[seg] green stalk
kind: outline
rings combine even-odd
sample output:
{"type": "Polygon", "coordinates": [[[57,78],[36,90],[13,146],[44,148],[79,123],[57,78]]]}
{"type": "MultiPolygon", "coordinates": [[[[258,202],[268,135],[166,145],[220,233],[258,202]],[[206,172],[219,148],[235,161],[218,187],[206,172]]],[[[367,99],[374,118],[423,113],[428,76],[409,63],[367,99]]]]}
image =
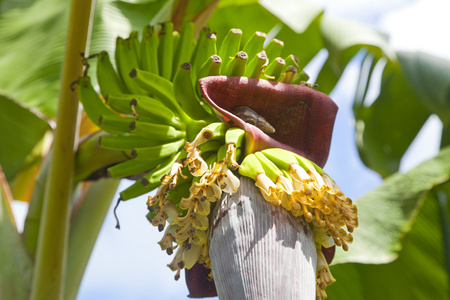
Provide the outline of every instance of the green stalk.
{"type": "Polygon", "coordinates": [[[71,6],[68,33],[61,82],[61,86],[57,119],[52,160],[50,162],[49,170],[44,198],[41,228],[39,233],[31,295],[30,299],[35,300],[45,299],[49,300],[63,299],[68,238],[71,203],[72,184],[74,165],[74,150],[76,131],[78,104],[78,93],[70,89],[71,84],[78,79],[82,71],[82,66],[80,62],[80,53],[85,53],[87,43],[91,17],[92,0],[71,0],[71,6]]]}
{"type": "Polygon", "coordinates": [[[45,184],[47,178],[49,162],[53,154],[51,152],[41,165],[41,169],[35,183],[34,189],[31,197],[27,214],[24,225],[23,236],[24,243],[25,247],[32,258],[35,258],[40,225],[43,203],[45,184]]]}
{"type": "Polygon", "coordinates": [[[66,271],[65,286],[66,286],[64,300],[75,300],[82,280],[83,275],[99,233],[120,181],[121,180],[103,179],[94,182],[88,183],[90,185],[85,193],[79,206],[75,208],[72,216],[69,240],[68,258],[66,271]]]}

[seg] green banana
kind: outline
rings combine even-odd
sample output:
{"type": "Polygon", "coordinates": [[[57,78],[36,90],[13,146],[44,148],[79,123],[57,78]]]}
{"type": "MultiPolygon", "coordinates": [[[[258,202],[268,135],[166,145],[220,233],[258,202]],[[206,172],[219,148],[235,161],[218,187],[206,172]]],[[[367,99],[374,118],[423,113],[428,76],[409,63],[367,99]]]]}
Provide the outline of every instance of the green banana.
{"type": "MultiPolygon", "coordinates": [[[[182,178],[180,178],[179,181],[175,187],[167,192],[167,198],[171,200],[174,204],[177,204],[180,202],[181,198],[188,198],[190,194],[189,188],[190,189],[192,182],[192,181],[185,180],[182,178]]],[[[184,211],[180,209],[178,205],[177,206],[177,208],[182,212],[184,211]]],[[[193,177],[196,178],[201,178],[199,177],[193,177]]]]}
{"type": "MultiPolygon", "coordinates": [[[[210,133],[209,132],[210,137],[209,140],[218,140],[224,142],[225,136],[225,134],[228,129],[229,128],[227,124],[220,122],[216,122],[214,123],[209,124],[205,127],[210,133]]],[[[204,136],[205,134],[209,135],[208,134],[207,132],[204,132],[204,136]]]]}
{"type": "Polygon", "coordinates": [[[180,129],[184,126],[180,121],[173,111],[168,108],[158,99],[143,95],[124,94],[120,95],[108,95],[106,99],[106,104],[108,105],[116,111],[120,113],[129,114],[137,113],[139,116],[143,116],[148,118],[154,122],[160,122],[163,124],[174,126],[175,128],[180,129]]]}
{"type": "Polygon", "coordinates": [[[203,127],[192,142],[186,142],[184,149],[187,153],[192,153],[201,145],[209,141],[214,140],[219,141],[222,145],[224,142],[226,130],[229,128],[225,123],[219,122],[215,122],[203,127]]]}
{"type": "Polygon", "coordinates": [[[149,192],[155,189],[161,184],[160,180],[162,176],[168,172],[175,161],[177,160],[181,153],[179,152],[169,158],[162,159],[162,161],[140,180],[120,193],[121,200],[128,200],[149,192]]]}
{"type": "Polygon", "coordinates": [[[130,126],[132,133],[143,137],[151,138],[159,140],[171,140],[180,139],[184,138],[186,134],[185,131],[177,130],[172,126],[168,125],[160,124],[145,122],[138,120],[134,120],[130,126]]]}
{"type": "MultiPolygon", "coordinates": [[[[107,107],[100,98],[99,96],[92,86],[90,78],[87,76],[85,77],[80,77],[78,80],[78,86],[79,98],[83,106],[84,110],[90,119],[94,122],[98,122],[98,121],[102,115],[117,115],[107,107]]],[[[115,134],[120,131],[114,131],[115,134]]]]}
{"type": "Polygon", "coordinates": [[[138,61],[138,65],[141,66],[139,65],[140,59],[140,45],[139,36],[137,31],[132,31],[130,34],[128,39],[127,40],[131,43],[131,47],[134,51],[138,61]]]}
{"type": "MultiPolygon", "coordinates": [[[[175,52],[178,46],[179,41],[181,36],[179,32],[174,30],[173,33],[173,48],[174,54],[175,56],[175,52]]],[[[172,77],[174,75],[173,71],[172,73],[172,77]]],[[[174,61],[172,65],[174,66],[174,61]]],[[[171,58],[174,59],[175,59],[175,57],[171,58]]]]}
{"type": "Polygon", "coordinates": [[[295,75],[295,76],[291,83],[294,84],[299,84],[299,83],[308,81],[310,77],[308,76],[310,75],[306,74],[303,70],[299,72],[295,75]]]}
{"type": "Polygon", "coordinates": [[[200,132],[195,139],[191,144],[196,144],[196,146],[200,145],[205,142],[208,141],[213,140],[217,140],[223,142],[225,138],[225,134],[228,129],[228,125],[224,123],[220,122],[214,122],[216,123],[211,123],[204,127],[200,132]],[[198,141],[202,141],[198,143],[195,142],[198,141]]]}
{"type": "Polygon", "coordinates": [[[138,50],[134,49],[136,44],[133,40],[133,38],[125,39],[118,37],[116,41],[115,58],[119,74],[125,84],[125,85],[130,93],[139,94],[145,94],[145,92],[137,83],[130,79],[129,72],[135,68],[139,68],[139,59],[137,55],[137,51],[138,50]]]}
{"type": "Polygon", "coordinates": [[[133,176],[138,174],[146,172],[153,169],[166,159],[165,157],[156,157],[152,160],[146,160],[148,161],[131,159],[121,163],[113,166],[107,169],[108,175],[111,178],[120,178],[129,176],[133,176]]]}
{"type": "Polygon", "coordinates": [[[241,149],[243,148],[238,148],[236,149],[236,153],[235,155],[236,161],[239,161],[241,157],[241,155],[245,152],[241,149]]]}
{"type": "Polygon", "coordinates": [[[141,148],[150,147],[160,145],[165,142],[163,141],[132,135],[122,135],[118,136],[114,135],[110,135],[108,136],[101,136],[99,139],[99,144],[102,148],[116,150],[131,150],[135,148],[141,148]]]}
{"type": "Polygon", "coordinates": [[[118,133],[116,132],[124,133],[128,133],[132,130],[134,126],[134,122],[135,118],[133,117],[124,117],[117,115],[103,115],[99,117],[98,126],[103,130],[109,133],[118,133]]]}
{"type": "Polygon", "coordinates": [[[222,59],[221,74],[224,70],[226,66],[227,68],[228,63],[231,59],[233,57],[239,52],[240,48],[240,44],[242,36],[242,31],[239,29],[233,28],[229,30],[229,31],[222,42],[218,54],[221,58],[222,59]]]}
{"type": "Polygon", "coordinates": [[[281,195],[284,202],[278,197],[279,187],[275,183],[282,172],[260,152],[258,152],[253,154],[247,155],[244,159],[239,168],[239,173],[243,176],[249,177],[255,180],[255,185],[260,189],[261,193],[265,200],[277,206],[282,205],[289,207],[285,204],[289,204],[286,198],[286,193],[281,195]],[[258,155],[262,156],[260,160],[258,155]]]}
{"type": "Polygon", "coordinates": [[[220,56],[216,55],[212,55],[204,62],[199,71],[198,75],[196,79],[198,79],[209,76],[216,76],[220,74],[220,67],[222,63],[220,56]]]}
{"type": "Polygon", "coordinates": [[[237,147],[236,148],[242,147],[243,142],[245,138],[245,130],[236,127],[232,127],[227,130],[225,134],[225,144],[233,144],[237,147]]]}
{"type": "Polygon", "coordinates": [[[155,27],[149,25],[144,27],[143,31],[141,44],[140,49],[141,49],[140,64],[143,70],[156,74],[159,74],[158,57],[158,50],[159,40],[157,30],[156,32],[155,27]]]}
{"type": "Polygon", "coordinates": [[[224,144],[217,140],[210,140],[198,146],[200,149],[201,153],[204,153],[212,151],[216,151],[224,144]]]}
{"type": "Polygon", "coordinates": [[[247,42],[244,47],[242,51],[246,52],[248,55],[248,57],[253,57],[257,55],[263,48],[264,43],[266,38],[266,34],[265,33],[256,31],[252,36],[247,42]]]}
{"type": "MultiPolygon", "coordinates": [[[[201,97],[200,84],[199,86],[198,79],[205,77],[212,76],[216,76],[220,74],[220,68],[222,61],[219,55],[211,55],[201,67],[198,72],[198,76],[194,78],[194,84],[196,92],[198,97],[201,97]]],[[[209,114],[213,114],[212,110],[209,110],[209,114]]]]}
{"type": "Polygon", "coordinates": [[[257,157],[253,153],[246,156],[240,165],[239,169],[239,173],[240,175],[248,177],[256,181],[256,179],[257,175],[265,173],[264,169],[257,157]]]}
{"type": "Polygon", "coordinates": [[[284,170],[289,171],[290,169],[291,164],[298,164],[296,157],[294,156],[292,152],[279,148],[269,148],[271,149],[266,149],[261,151],[264,155],[274,163],[281,169],[284,170]]]}
{"type": "Polygon", "coordinates": [[[264,172],[273,182],[277,182],[278,177],[283,174],[281,170],[269,159],[263,154],[259,151],[254,153],[256,157],[260,162],[264,170],[264,172]]]}
{"type": "Polygon", "coordinates": [[[289,66],[293,66],[295,68],[296,72],[298,72],[300,71],[299,60],[297,57],[291,54],[286,58],[284,60],[286,65],[282,72],[289,70],[289,66]]]}
{"type": "Polygon", "coordinates": [[[197,78],[201,67],[207,59],[213,55],[217,54],[216,43],[216,39],[217,39],[215,34],[210,32],[206,29],[203,29],[200,33],[199,39],[196,46],[194,53],[192,55],[191,60],[193,68],[193,72],[197,78]]]}
{"type": "Polygon", "coordinates": [[[246,53],[242,51],[239,51],[235,56],[234,58],[229,61],[224,71],[223,70],[223,75],[228,76],[242,76],[244,75],[248,57],[246,53]]]}
{"type": "Polygon", "coordinates": [[[170,81],[162,77],[152,73],[138,69],[133,69],[130,73],[130,78],[136,82],[141,87],[148,92],[141,93],[145,95],[150,94],[154,97],[158,99],[165,105],[179,116],[184,123],[189,123],[189,118],[184,112],[179,105],[174,95],[173,83],[170,81]]]}
{"type": "Polygon", "coordinates": [[[227,146],[228,145],[224,144],[217,150],[217,157],[216,161],[219,162],[225,161],[226,157],[227,157],[226,152],[227,154],[227,146]]]}
{"type": "Polygon", "coordinates": [[[275,59],[275,58],[280,56],[283,48],[284,46],[284,42],[280,40],[276,39],[274,39],[270,41],[263,50],[266,52],[267,57],[271,60],[275,59]]]}
{"type": "Polygon", "coordinates": [[[181,65],[174,78],[173,85],[174,83],[174,94],[177,100],[179,105],[187,114],[191,118],[195,120],[206,120],[211,119],[211,115],[203,108],[206,104],[200,105],[201,101],[196,94],[195,89],[192,83],[192,67],[190,63],[185,63],[181,65]]]}
{"type": "Polygon", "coordinates": [[[217,151],[212,152],[211,154],[207,155],[205,154],[206,159],[205,160],[205,161],[210,169],[211,167],[212,169],[213,164],[217,161],[217,151]]]}
{"type": "Polygon", "coordinates": [[[267,64],[268,60],[265,51],[263,50],[255,55],[255,56],[248,64],[245,70],[244,76],[252,78],[256,78],[258,79],[260,78],[262,74],[262,70],[267,64]]]}
{"type": "Polygon", "coordinates": [[[156,157],[166,157],[175,153],[186,143],[182,138],[181,140],[176,141],[158,145],[156,146],[141,148],[136,148],[131,151],[131,156],[136,159],[141,160],[152,160],[156,157]]]}
{"type": "Polygon", "coordinates": [[[262,79],[266,79],[274,81],[278,81],[281,75],[281,73],[285,65],[285,60],[280,57],[278,57],[268,64],[268,65],[264,70],[264,74],[260,76],[262,79]]]}
{"type": "Polygon", "coordinates": [[[136,182],[124,190],[120,192],[120,196],[123,201],[129,200],[150,192],[156,188],[157,188],[159,183],[149,184],[145,186],[143,185],[141,180],[137,180],[136,182]]]}
{"type": "Polygon", "coordinates": [[[194,45],[194,22],[185,22],[182,27],[180,39],[176,48],[175,54],[173,60],[173,73],[175,77],[178,70],[180,65],[190,61],[191,56],[194,45]]]}
{"type": "Polygon", "coordinates": [[[285,66],[282,72],[283,73],[282,77],[280,81],[284,83],[289,83],[290,85],[293,81],[298,72],[300,72],[299,59],[293,55],[291,53],[285,60],[285,66]]]}
{"type": "Polygon", "coordinates": [[[297,160],[298,164],[306,171],[311,170],[316,170],[316,164],[311,161],[310,160],[299,155],[295,153],[292,153],[297,160]]]}
{"type": "Polygon", "coordinates": [[[158,49],[158,58],[159,74],[164,78],[168,80],[172,79],[172,71],[173,61],[174,47],[173,24],[172,22],[166,22],[161,24],[162,27],[160,33],[160,37],[158,49]]]}
{"type": "Polygon", "coordinates": [[[133,114],[133,112],[130,105],[130,101],[135,98],[134,97],[132,97],[136,95],[130,94],[109,94],[105,95],[105,104],[115,111],[121,114],[129,114],[127,115],[133,114]]]}
{"type": "Polygon", "coordinates": [[[100,90],[103,96],[113,93],[114,94],[119,94],[127,92],[127,89],[122,81],[116,72],[111,62],[108,52],[102,50],[97,56],[97,80],[100,87],[100,90]]]}
{"type": "Polygon", "coordinates": [[[239,166],[238,161],[241,153],[240,148],[242,147],[245,136],[245,130],[238,128],[231,128],[227,130],[225,135],[226,153],[226,157],[225,161],[227,164],[230,170],[237,170],[239,166]],[[238,152],[238,147],[239,149],[239,155],[238,152]]]}

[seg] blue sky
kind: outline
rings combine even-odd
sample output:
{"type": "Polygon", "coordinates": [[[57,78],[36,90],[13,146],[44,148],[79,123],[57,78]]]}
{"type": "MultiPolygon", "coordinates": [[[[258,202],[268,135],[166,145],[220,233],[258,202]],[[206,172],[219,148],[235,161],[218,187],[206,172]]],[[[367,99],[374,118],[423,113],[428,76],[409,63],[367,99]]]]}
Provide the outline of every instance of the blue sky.
{"type": "MultiPolygon", "coordinates": [[[[184,280],[184,273],[178,282],[173,280],[174,273],[166,266],[171,260],[159,247],[157,243],[163,235],[148,223],[145,217],[146,211],[146,197],[141,197],[121,204],[118,212],[121,222],[121,230],[115,229],[115,222],[111,209],[108,214],[95,247],[79,292],[78,300],[105,299],[112,300],[131,299],[135,300],[146,299],[187,299],[188,292],[184,280]]],[[[450,60],[450,42],[442,36],[448,36],[447,31],[450,27],[450,21],[446,20],[450,5],[447,1],[430,0],[426,1],[388,0],[379,1],[357,0],[334,1],[330,0],[319,0],[326,7],[326,14],[333,16],[346,18],[371,25],[390,35],[390,45],[397,50],[424,51],[450,60]]],[[[325,169],[335,180],[350,198],[355,199],[379,185],[381,180],[377,174],[362,165],[355,146],[353,113],[351,107],[358,74],[355,66],[350,65],[336,88],[330,96],[339,106],[329,158],[325,169]]],[[[439,145],[439,131],[442,126],[438,118],[432,117],[408,151],[401,165],[401,170],[405,171],[437,153],[439,145]]],[[[15,203],[14,208],[19,224],[25,212],[23,203],[15,203]]],[[[375,81],[371,94],[376,97],[377,90],[375,81]]],[[[124,180],[119,189],[123,189],[129,182],[124,180]]],[[[310,74],[314,76],[314,66],[310,66],[310,74]]]]}

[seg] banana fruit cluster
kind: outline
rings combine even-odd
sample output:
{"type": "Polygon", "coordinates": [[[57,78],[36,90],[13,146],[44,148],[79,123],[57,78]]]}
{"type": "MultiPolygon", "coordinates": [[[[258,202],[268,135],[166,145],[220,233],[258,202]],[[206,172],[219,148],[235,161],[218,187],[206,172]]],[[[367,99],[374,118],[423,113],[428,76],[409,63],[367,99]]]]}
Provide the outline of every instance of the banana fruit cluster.
{"type": "Polygon", "coordinates": [[[239,187],[240,181],[233,171],[238,168],[237,160],[239,159],[244,138],[245,131],[239,128],[228,128],[225,123],[217,122],[204,127],[192,142],[187,142],[184,148],[186,155],[172,165],[170,172],[162,177],[160,185],[155,196],[149,196],[147,204],[152,210],[152,224],[162,231],[168,223],[163,239],[159,242],[161,249],[170,254],[177,248],[175,256],[169,267],[176,272],[175,279],[179,278],[181,269],[186,268],[190,269],[197,261],[211,268],[208,251],[209,219],[212,205],[221,198],[222,192],[235,193],[239,187]]]}
{"type": "MultiPolygon", "coordinates": [[[[312,225],[318,246],[341,245],[345,251],[352,238],[341,228],[345,225],[350,232],[357,226],[356,209],[326,173],[312,163],[285,150],[270,149],[248,155],[240,166],[241,156],[249,152],[244,148],[246,132],[239,128],[232,128],[219,120],[210,104],[203,101],[198,82],[200,78],[219,75],[240,76],[306,85],[307,75],[300,69],[298,57],[290,55],[284,59],[280,57],[284,44],[276,38],[263,47],[266,37],[265,33],[255,32],[245,44],[241,44],[242,30],[232,28],[224,38],[219,49],[216,43],[216,35],[205,28],[200,33],[197,41],[194,37],[194,23],[186,22],[180,32],[175,31],[170,21],[156,27],[145,26],[140,40],[137,32],[132,32],[127,39],[117,38],[114,56],[115,68],[108,53],[104,51],[97,55],[97,77],[100,93],[94,88],[88,75],[78,79],[79,96],[85,112],[94,123],[109,135],[102,135],[99,141],[101,147],[124,152],[129,157],[127,161],[110,167],[107,172],[111,178],[134,178],[137,182],[120,192],[120,200],[128,200],[157,189],[156,194],[148,197],[147,205],[150,211],[147,216],[151,223],[164,233],[159,246],[170,255],[176,250],[173,261],[169,265],[178,280],[182,268],[190,268],[198,262],[210,267],[208,248],[209,215],[216,201],[220,199],[222,192],[235,193],[239,186],[239,174],[255,180],[266,200],[276,205],[281,205],[295,216],[303,216],[312,225]]],[[[325,297],[324,288],[334,280],[322,255],[319,260],[318,283],[321,297],[325,297]]]]}

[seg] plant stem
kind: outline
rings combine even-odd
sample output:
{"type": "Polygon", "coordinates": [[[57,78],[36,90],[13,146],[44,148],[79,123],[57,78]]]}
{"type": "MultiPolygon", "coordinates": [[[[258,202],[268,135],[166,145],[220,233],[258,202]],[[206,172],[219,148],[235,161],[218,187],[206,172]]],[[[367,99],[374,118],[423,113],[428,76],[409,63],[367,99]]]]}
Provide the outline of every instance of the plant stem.
{"type": "Polygon", "coordinates": [[[74,150],[78,112],[78,93],[71,90],[70,86],[81,75],[82,67],[80,53],[85,53],[91,16],[92,0],[72,0],[70,14],[68,33],[61,82],[61,86],[57,119],[57,125],[53,148],[53,155],[50,165],[44,198],[42,221],[38,241],[36,257],[36,263],[33,275],[31,298],[33,300],[48,299],[46,300],[62,299],[64,292],[64,282],[66,262],[71,200],[74,163],[74,150]]]}
{"type": "Polygon", "coordinates": [[[75,300],[82,280],[83,275],[99,233],[120,181],[115,179],[101,179],[97,181],[86,183],[89,185],[78,208],[74,210],[71,221],[67,266],[65,282],[66,282],[65,296],[64,300],[75,300]]]}
{"type": "Polygon", "coordinates": [[[36,254],[37,244],[41,219],[45,186],[45,183],[47,180],[49,160],[50,160],[53,154],[51,152],[42,164],[39,174],[36,179],[35,185],[31,196],[27,214],[24,225],[23,234],[22,234],[24,242],[25,247],[32,258],[34,259],[36,254]]]}

